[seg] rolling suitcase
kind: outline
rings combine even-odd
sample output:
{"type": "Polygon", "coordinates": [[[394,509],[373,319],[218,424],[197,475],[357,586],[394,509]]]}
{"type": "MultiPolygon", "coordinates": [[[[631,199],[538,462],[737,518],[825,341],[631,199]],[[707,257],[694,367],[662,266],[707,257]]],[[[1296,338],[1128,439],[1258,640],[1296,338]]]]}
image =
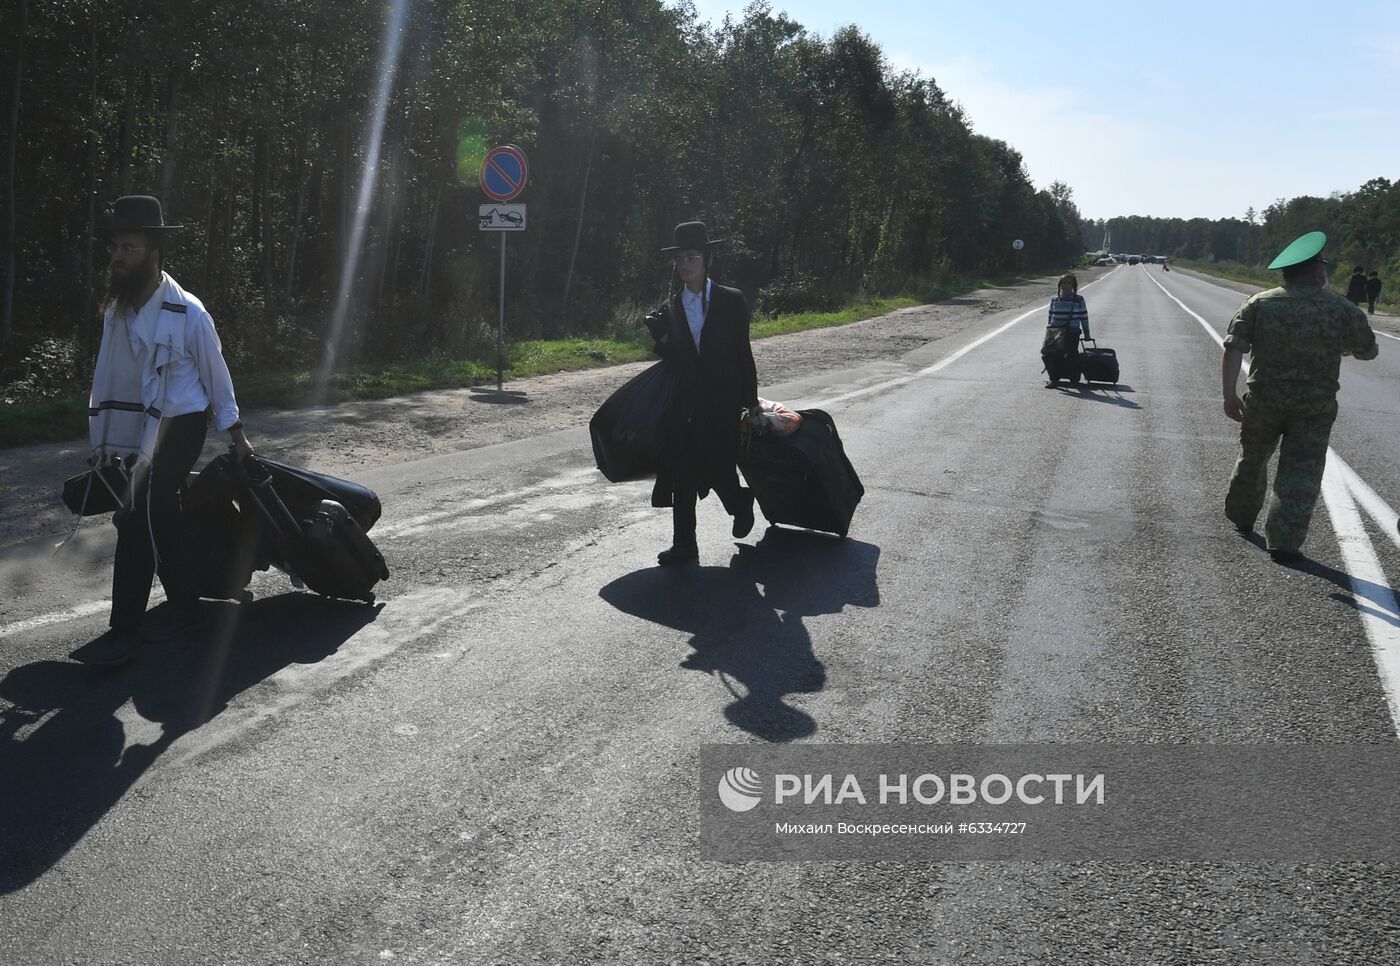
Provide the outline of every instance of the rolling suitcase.
{"type": "Polygon", "coordinates": [[[799,410],[802,421],[796,432],[786,436],[752,436],[747,447],[740,450],[739,467],[767,520],[846,536],[854,511],[864,494],[864,489],[845,453],[832,418],[824,410],[799,410]]]}
{"type": "MultiPolygon", "coordinates": [[[[264,518],[264,554],[273,564],[301,580],[310,589],[325,596],[374,602],[374,584],[390,575],[386,562],[354,515],[336,500],[320,500],[312,512],[292,512],[278,488],[288,477],[277,473],[257,456],[233,464],[233,473],[241,484],[244,496],[264,518]]],[[[306,499],[303,490],[293,492],[293,499],[306,499]]]]}
{"type": "Polygon", "coordinates": [[[1094,345],[1084,347],[1081,352],[1080,367],[1086,382],[1104,383],[1114,385],[1118,383],[1120,372],[1115,350],[1097,347],[1095,340],[1083,340],[1094,345]]]}
{"type": "Polygon", "coordinates": [[[343,506],[365,532],[369,531],[381,516],[382,510],[380,500],[373,491],[359,484],[259,457],[257,461],[268,470],[278,494],[298,518],[312,515],[317,511],[322,501],[333,501],[343,506]]]}

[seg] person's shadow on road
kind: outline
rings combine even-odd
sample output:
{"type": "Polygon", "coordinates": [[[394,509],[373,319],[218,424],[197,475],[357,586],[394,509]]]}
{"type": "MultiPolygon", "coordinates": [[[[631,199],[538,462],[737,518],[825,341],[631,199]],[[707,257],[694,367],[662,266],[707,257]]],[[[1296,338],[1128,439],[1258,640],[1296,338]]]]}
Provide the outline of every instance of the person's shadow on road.
{"type": "Polygon", "coordinates": [[[112,670],[65,662],[41,661],[13,668],[0,682],[0,894],[16,891],[37,879],[73,847],[177,739],[217,717],[234,697],[293,663],[313,664],[333,653],[358,630],[375,619],[382,607],[330,600],[302,593],[290,593],[244,605],[207,605],[217,615],[199,631],[180,640],[145,644],[132,664],[112,670]]]}
{"type": "Polygon", "coordinates": [[[691,634],[694,651],[681,662],[681,668],[706,672],[720,679],[735,699],[723,710],[727,721],[767,741],[786,742],[814,734],[819,726],[811,716],[785,702],[788,694],[817,692],[825,686],[825,667],[813,652],[811,638],[802,618],[839,612],[846,606],[876,607],[879,603],[877,571],[880,548],[854,539],[839,540],[821,534],[770,527],[755,546],[739,545],[728,567],[651,568],[623,576],[599,590],[600,596],[620,611],[691,634]]]}

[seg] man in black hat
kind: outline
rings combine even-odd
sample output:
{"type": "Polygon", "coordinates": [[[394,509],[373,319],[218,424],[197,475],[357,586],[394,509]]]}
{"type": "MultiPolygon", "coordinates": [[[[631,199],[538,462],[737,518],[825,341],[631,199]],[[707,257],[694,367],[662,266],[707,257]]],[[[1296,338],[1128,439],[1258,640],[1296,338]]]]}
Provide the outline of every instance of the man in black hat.
{"type": "Polygon", "coordinates": [[[106,666],[127,661],[141,642],[139,629],[157,571],[172,603],[181,608],[194,604],[195,594],[183,581],[193,569],[181,535],[179,489],[203,449],[210,417],[217,431],[226,432],[239,459],[254,452],[243,430],[229,372],[211,318],[200,300],[183,290],[162,268],[163,254],[179,225],[166,225],[159,200],[149,196],[125,196],[114,203],[109,224],[109,270],[103,334],[89,400],[91,463],[98,466],[119,462],[131,474],[124,505],[114,516],[118,537],[114,565],[110,631],[74,652],[75,659],[106,666]]]}
{"type": "Polygon", "coordinates": [[[1366,295],[1366,273],[1361,266],[1357,264],[1349,280],[1346,296],[1354,305],[1359,305],[1366,295]]]}
{"type": "Polygon", "coordinates": [[[714,248],[722,239],[710,239],[705,225],[697,221],[676,225],[673,245],[660,250],[674,260],[672,291],[665,305],[645,319],[659,356],[673,367],[680,381],[675,427],[653,491],[652,505],[673,507],[673,545],[657,556],[662,566],[697,560],[696,502],[713,489],[734,521],[732,535],[745,537],[754,526],[753,494],[740,486],[736,468],[743,411],[757,412],[757,375],[749,339],[750,311],[740,291],[713,283],[714,248]]]}

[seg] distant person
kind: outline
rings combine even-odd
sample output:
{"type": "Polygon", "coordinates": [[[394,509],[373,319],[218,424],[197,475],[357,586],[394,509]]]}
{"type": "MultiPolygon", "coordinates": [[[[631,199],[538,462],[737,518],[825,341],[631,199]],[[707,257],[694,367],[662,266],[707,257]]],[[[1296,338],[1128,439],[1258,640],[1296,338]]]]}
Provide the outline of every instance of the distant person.
{"type": "Polygon", "coordinates": [[[1366,295],[1367,279],[1363,268],[1357,265],[1349,280],[1346,296],[1353,304],[1359,305],[1366,295]]]}
{"type": "Polygon", "coordinates": [[[709,239],[706,225],[697,221],[676,225],[673,245],[660,250],[674,259],[671,292],[664,306],[645,318],[658,356],[674,368],[681,383],[674,431],[651,496],[654,507],[672,507],[673,539],[671,547],[657,555],[660,565],[673,565],[697,560],[696,503],[713,490],[733,519],[732,536],[745,537],[754,527],[754,499],[750,490],[740,486],[737,469],[742,411],[758,412],[756,368],[749,339],[751,313],[740,290],[713,283],[714,248],[722,239],[709,239]]]}
{"type": "Polygon", "coordinates": [[[1382,284],[1377,271],[1372,271],[1366,281],[1366,296],[1368,304],[1368,314],[1374,314],[1376,305],[1382,288],[1382,284]]]}
{"type": "Polygon", "coordinates": [[[211,317],[201,302],[162,270],[163,257],[179,225],[165,225],[160,201],[151,196],[125,196],[113,203],[107,247],[110,257],[103,330],[90,397],[91,463],[101,466],[119,458],[132,474],[126,505],[113,516],[117,531],[109,631],[73,653],[76,660],[108,666],[128,660],[140,644],[139,630],[157,571],[172,604],[193,604],[181,580],[192,568],[181,532],[180,488],[204,448],[210,412],[217,431],[227,431],[239,459],[254,453],[241,422],[231,379],[211,317]]]}
{"type": "Polygon", "coordinates": [[[1090,338],[1086,301],[1077,293],[1077,277],[1073,274],[1066,274],[1059,280],[1057,294],[1050,301],[1046,331],[1042,346],[1041,353],[1049,379],[1045,388],[1053,388],[1060,378],[1055,374],[1062,369],[1078,370],[1077,356],[1080,338],[1090,338]]]}
{"type": "Polygon", "coordinates": [[[1268,269],[1282,269],[1284,285],[1246,298],[1229,326],[1221,365],[1224,414],[1241,423],[1240,450],[1225,502],[1225,514],[1240,532],[1251,532],[1266,499],[1268,461],[1277,446],[1280,455],[1264,530],[1265,546],[1275,562],[1286,564],[1299,560],[1321,483],[1332,425],[1336,417],[1341,357],[1349,354],[1366,361],[1378,355],[1377,340],[1360,308],[1327,288],[1327,263],[1321,256],[1327,235],[1317,230],[1299,237],[1271,262],[1268,269]],[[1236,395],[1243,353],[1253,356],[1243,402],[1236,395]]]}

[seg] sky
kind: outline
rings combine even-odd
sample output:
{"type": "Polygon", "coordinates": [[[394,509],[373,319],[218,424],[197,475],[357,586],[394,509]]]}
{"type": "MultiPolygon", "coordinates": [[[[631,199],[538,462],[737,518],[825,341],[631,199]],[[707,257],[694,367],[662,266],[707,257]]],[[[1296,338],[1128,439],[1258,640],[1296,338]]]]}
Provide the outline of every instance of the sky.
{"type": "MultiPolygon", "coordinates": [[[[1376,176],[1400,181],[1400,2],[1328,3],[1277,2],[1107,2],[1060,5],[1002,0],[998,2],[774,0],[769,5],[823,38],[852,23],[879,44],[894,70],[917,70],[963,107],[975,132],[1006,141],[1021,153],[1033,182],[1041,189],[1058,180],[1069,184],[1082,215],[1095,219],[1129,215],[1192,218],[1242,217],[1281,198],[1349,192],[1376,176]]],[[[701,20],[720,23],[727,14],[742,18],[743,0],[692,0],[701,20]]]]}

